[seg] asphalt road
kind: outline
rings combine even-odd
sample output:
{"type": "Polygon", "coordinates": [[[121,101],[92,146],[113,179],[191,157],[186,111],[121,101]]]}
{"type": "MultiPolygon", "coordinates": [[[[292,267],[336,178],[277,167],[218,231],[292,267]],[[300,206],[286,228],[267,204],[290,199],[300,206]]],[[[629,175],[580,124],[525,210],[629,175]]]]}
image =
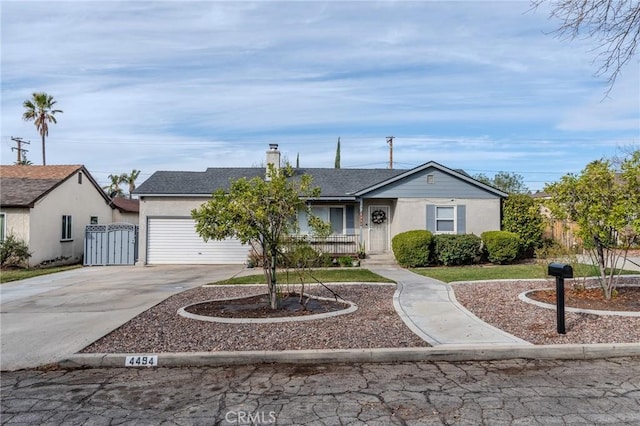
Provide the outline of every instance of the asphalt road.
{"type": "Polygon", "coordinates": [[[228,278],[243,270],[242,265],[220,266],[201,266],[197,265],[175,266],[167,265],[148,267],[118,266],[100,267],[89,267],[2,284],[0,288],[0,318],[1,338],[0,367],[2,371],[36,367],[40,365],[56,362],[78,351],[171,295],[206,283],[228,278]]]}
{"type": "Polygon", "coordinates": [[[640,425],[640,358],[618,358],[586,361],[520,360],[453,363],[446,362],[385,364],[275,365],[195,368],[131,368],[58,371],[38,371],[30,370],[2,373],[2,391],[1,424],[71,424],[109,425],[114,424],[150,425],[276,424],[317,425],[353,424],[382,425],[396,424],[429,425],[453,424],[468,425],[640,425]]]}

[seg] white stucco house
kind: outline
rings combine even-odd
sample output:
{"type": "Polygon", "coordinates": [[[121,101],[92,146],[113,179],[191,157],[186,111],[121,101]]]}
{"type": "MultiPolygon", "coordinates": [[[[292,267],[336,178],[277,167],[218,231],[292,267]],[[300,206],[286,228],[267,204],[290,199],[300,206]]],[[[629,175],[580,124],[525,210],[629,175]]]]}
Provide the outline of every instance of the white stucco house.
{"type": "MultiPolygon", "coordinates": [[[[313,178],[313,185],[321,188],[321,197],[309,201],[314,214],[331,223],[336,251],[345,253],[345,247],[350,247],[353,254],[361,244],[369,254],[391,251],[391,239],[397,234],[409,230],[426,229],[435,233],[480,234],[485,231],[500,229],[502,200],[507,194],[472,178],[463,171],[450,169],[435,162],[428,162],[410,170],[370,169],[298,168],[296,174],[310,174],[313,178]]],[[[139,264],[241,264],[247,261],[248,248],[233,240],[204,242],[196,232],[189,212],[208,200],[212,192],[220,188],[228,188],[231,179],[265,177],[265,168],[210,168],[203,172],[181,171],[157,171],[134,191],[140,201],[139,264]]],[[[266,163],[279,167],[281,158],[276,144],[272,144],[267,152],[266,163]]],[[[302,234],[309,232],[304,211],[298,218],[302,234]]]]}
{"type": "MultiPolygon", "coordinates": [[[[116,221],[126,221],[129,214],[116,207],[83,165],[1,165],[0,170],[0,239],[4,240],[7,235],[12,234],[27,243],[32,256],[28,262],[30,266],[79,262],[82,258],[84,249],[85,226],[91,224],[108,224],[116,221]]],[[[134,221],[130,222],[137,225],[137,213],[134,221]]]]}

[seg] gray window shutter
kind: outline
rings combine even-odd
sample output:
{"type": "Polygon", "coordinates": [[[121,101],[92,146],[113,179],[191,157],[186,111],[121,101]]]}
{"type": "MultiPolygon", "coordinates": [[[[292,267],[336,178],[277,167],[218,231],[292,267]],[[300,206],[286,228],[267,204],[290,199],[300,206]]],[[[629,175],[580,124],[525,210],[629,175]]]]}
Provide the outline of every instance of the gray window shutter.
{"type": "Polygon", "coordinates": [[[434,234],[436,230],[435,205],[431,204],[427,204],[426,207],[426,229],[434,234]]]}
{"type": "Polygon", "coordinates": [[[355,219],[354,217],[355,213],[355,209],[353,205],[347,205],[346,208],[346,233],[349,234],[355,234],[355,219]]]}
{"type": "Polygon", "coordinates": [[[466,206],[464,205],[457,205],[457,234],[465,234],[466,232],[466,206]]]}

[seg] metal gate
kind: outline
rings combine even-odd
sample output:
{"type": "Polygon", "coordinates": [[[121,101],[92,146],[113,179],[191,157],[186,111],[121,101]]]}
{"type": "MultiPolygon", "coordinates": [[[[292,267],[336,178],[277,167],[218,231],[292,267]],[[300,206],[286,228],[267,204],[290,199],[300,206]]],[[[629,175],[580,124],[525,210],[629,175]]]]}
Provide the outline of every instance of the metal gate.
{"type": "Polygon", "coordinates": [[[138,233],[138,226],[126,223],[116,223],[104,225],[87,225],[85,230],[84,253],[84,266],[110,265],[134,265],[138,258],[138,245],[137,241],[138,233]]]}

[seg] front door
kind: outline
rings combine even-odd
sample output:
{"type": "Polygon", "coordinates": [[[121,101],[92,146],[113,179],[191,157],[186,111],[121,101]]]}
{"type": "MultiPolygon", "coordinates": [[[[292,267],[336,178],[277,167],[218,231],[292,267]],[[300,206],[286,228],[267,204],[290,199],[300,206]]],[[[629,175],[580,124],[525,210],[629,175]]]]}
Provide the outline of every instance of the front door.
{"type": "Polygon", "coordinates": [[[383,253],[389,251],[389,228],[388,224],[389,218],[389,206],[369,206],[368,218],[369,228],[369,247],[367,251],[371,253],[383,253]]]}

